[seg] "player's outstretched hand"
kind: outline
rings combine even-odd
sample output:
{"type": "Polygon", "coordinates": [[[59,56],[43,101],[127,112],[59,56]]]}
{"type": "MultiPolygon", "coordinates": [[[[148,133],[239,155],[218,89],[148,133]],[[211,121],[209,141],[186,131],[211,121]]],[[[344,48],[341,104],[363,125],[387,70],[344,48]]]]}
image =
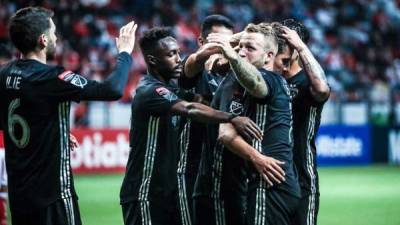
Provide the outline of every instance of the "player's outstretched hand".
{"type": "Polygon", "coordinates": [[[301,39],[295,30],[293,30],[285,26],[283,26],[279,29],[281,29],[281,33],[279,34],[280,36],[288,41],[288,43],[298,51],[301,51],[305,46],[304,42],[301,39]]]}
{"type": "Polygon", "coordinates": [[[136,25],[134,21],[131,21],[131,22],[127,24],[120,29],[119,37],[116,38],[116,45],[119,53],[124,52],[128,52],[126,53],[131,54],[134,48],[135,40],[135,34],[137,27],[137,23],[136,25]]]}
{"type": "Polygon", "coordinates": [[[277,183],[278,184],[279,184],[284,181],[285,181],[285,173],[281,167],[284,163],[284,162],[275,159],[271,157],[266,156],[260,153],[256,155],[256,157],[252,159],[252,162],[257,171],[258,171],[265,181],[267,182],[268,186],[272,186],[277,183]]]}
{"type": "Polygon", "coordinates": [[[231,120],[231,122],[234,126],[238,133],[242,135],[245,139],[250,140],[256,139],[260,141],[262,140],[263,134],[262,130],[250,119],[246,117],[237,116],[231,120]]]}
{"type": "Polygon", "coordinates": [[[78,148],[79,148],[79,144],[76,138],[71,133],[69,136],[69,146],[71,150],[72,151],[73,151],[78,148]]]}

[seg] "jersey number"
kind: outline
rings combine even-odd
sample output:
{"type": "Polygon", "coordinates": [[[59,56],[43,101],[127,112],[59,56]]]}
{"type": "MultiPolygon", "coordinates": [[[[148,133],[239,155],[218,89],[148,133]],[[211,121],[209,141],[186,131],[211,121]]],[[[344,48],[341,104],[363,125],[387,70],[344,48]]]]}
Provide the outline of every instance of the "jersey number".
{"type": "Polygon", "coordinates": [[[25,119],[20,116],[21,115],[15,114],[14,113],[15,109],[19,107],[20,105],[20,99],[17,98],[12,101],[11,102],[8,108],[8,132],[11,139],[17,147],[21,149],[24,148],[28,145],[30,137],[30,129],[25,119]],[[21,127],[22,131],[22,134],[20,138],[16,137],[15,130],[15,128],[17,124],[21,127]]]}

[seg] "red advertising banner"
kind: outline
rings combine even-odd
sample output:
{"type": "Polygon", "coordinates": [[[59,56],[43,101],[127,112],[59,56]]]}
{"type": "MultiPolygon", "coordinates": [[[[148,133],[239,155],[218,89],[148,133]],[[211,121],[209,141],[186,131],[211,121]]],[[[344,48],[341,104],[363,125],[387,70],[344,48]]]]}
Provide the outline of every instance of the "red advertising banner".
{"type": "MultiPolygon", "coordinates": [[[[129,131],[125,129],[77,129],[70,131],[78,140],[80,147],[71,153],[71,165],[75,174],[106,173],[124,172],[129,153],[129,131]]],[[[2,133],[0,131],[0,150],[4,150],[4,145],[2,133]]]]}
{"type": "Polygon", "coordinates": [[[79,143],[79,148],[71,153],[71,163],[74,173],[107,173],[124,172],[129,153],[129,131],[125,129],[75,129],[70,132],[75,136],[79,143]]]}

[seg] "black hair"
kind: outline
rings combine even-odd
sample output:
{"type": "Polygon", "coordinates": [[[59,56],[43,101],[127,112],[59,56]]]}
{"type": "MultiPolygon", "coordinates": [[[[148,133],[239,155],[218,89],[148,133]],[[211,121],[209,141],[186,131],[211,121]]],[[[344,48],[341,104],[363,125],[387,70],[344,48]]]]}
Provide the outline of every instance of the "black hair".
{"type": "Polygon", "coordinates": [[[146,55],[150,53],[150,54],[154,52],[155,49],[159,47],[159,45],[158,41],[164,38],[169,37],[173,37],[173,33],[169,27],[155,27],[150,29],[143,32],[142,36],[139,41],[139,44],[143,54],[146,59],[146,55]]]}
{"type": "Polygon", "coordinates": [[[284,26],[286,26],[291,29],[296,31],[303,42],[307,44],[309,40],[310,36],[308,29],[300,22],[294,19],[285,19],[285,20],[281,22],[284,26]]]}
{"type": "Polygon", "coordinates": [[[40,7],[27,7],[19,10],[12,16],[9,22],[8,27],[9,33],[11,40],[17,49],[24,54],[34,51],[37,46],[38,42],[38,38],[49,30],[51,25],[50,20],[54,13],[50,10],[40,7]]]}
{"type": "Polygon", "coordinates": [[[222,15],[216,14],[208,16],[207,16],[202,23],[201,28],[201,37],[206,38],[211,31],[211,30],[213,26],[223,26],[229,29],[233,30],[234,26],[233,22],[227,17],[222,15]]]}
{"type": "Polygon", "coordinates": [[[279,54],[283,53],[284,50],[289,47],[290,48],[289,44],[288,44],[287,40],[279,36],[282,32],[282,24],[278,22],[272,22],[271,25],[276,35],[278,44],[278,49],[277,54],[279,54]]]}

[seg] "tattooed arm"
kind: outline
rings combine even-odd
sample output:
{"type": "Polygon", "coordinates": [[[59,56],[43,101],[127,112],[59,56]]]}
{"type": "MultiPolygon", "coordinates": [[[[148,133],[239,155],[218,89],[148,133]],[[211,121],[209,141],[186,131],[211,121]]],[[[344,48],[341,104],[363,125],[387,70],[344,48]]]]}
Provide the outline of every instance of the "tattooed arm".
{"type": "Polygon", "coordinates": [[[268,95],[268,87],[265,82],[261,74],[257,68],[242,58],[237,55],[236,57],[228,58],[237,80],[249,93],[255,97],[262,98],[268,95]]]}
{"type": "Polygon", "coordinates": [[[259,70],[253,65],[244,59],[241,58],[238,54],[231,46],[228,42],[224,41],[220,38],[220,34],[214,33],[216,34],[211,34],[206,38],[210,43],[214,43],[221,48],[224,55],[228,60],[233,70],[237,80],[241,85],[243,87],[253,96],[258,98],[262,98],[268,95],[268,88],[259,70]]]}
{"type": "Polygon", "coordinates": [[[301,40],[296,31],[292,30],[287,27],[283,26],[282,28],[282,32],[281,36],[285,38],[288,41],[290,45],[294,47],[299,54],[300,60],[302,61],[303,67],[306,73],[310,80],[311,84],[311,92],[313,96],[316,100],[320,102],[325,101],[329,97],[330,91],[324,71],[311,52],[304,42],[301,40]]]}

